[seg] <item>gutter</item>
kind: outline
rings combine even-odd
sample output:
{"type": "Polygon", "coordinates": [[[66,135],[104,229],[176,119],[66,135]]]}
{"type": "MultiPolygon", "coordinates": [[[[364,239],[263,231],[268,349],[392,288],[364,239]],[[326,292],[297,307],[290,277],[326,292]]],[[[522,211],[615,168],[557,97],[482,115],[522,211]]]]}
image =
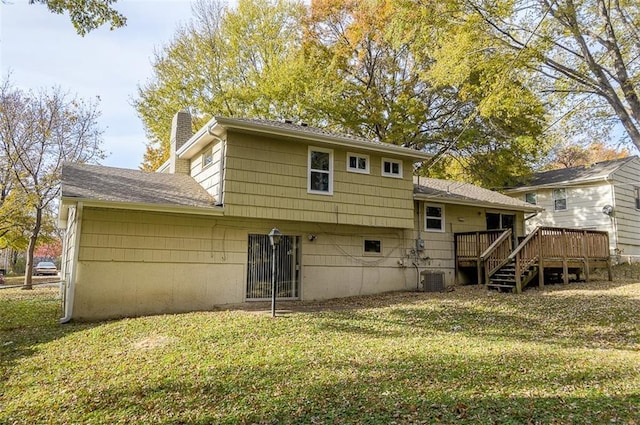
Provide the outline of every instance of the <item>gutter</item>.
{"type": "Polygon", "coordinates": [[[433,155],[411,149],[388,144],[382,144],[378,145],[374,142],[349,138],[338,135],[334,135],[311,133],[309,131],[276,127],[266,124],[253,123],[237,120],[232,118],[216,117],[217,124],[227,128],[233,128],[243,130],[248,130],[269,135],[273,135],[283,137],[293,137],[312,142],[317,142],[329,144],[335,146],[339,146],[362,149],[373,152],[382,153],[389,155],[395,155],[399,157],[412,159],[416,161],[422,161],[432,159],[433,155]]]}
{"type": "Polygon", "coordinates": [[[494,203],[470,200],[459,200],[441,197],[430,197],[418,194],[414,194],[414,199],[420,201],[454,205],[478,207],[501,209],[534,213],[536,214],[544,210],[544,208],[535,206],[523,206],[504,204],[498,204],[494,203]]]}
{"type": "Polygon", "coordinates": [[[78,202],[75,216],[76,226],[76,230],[74,244],[74,253],[71,265],[71,270],[70,277],[65,284],[65,293],[64,316],[59,321],[60,324],[67,324],[72,318],[76,277],[80,246],[80,237],[82,228],[83,202],[78,202]]]}
{"type": "Polygon", "coordinates": [[[122,202],[90,199],[86,198],[62,197],[61,200],[63,204],[69,202],[73,203],[78,202],[87,207],[96,207],[116,209],[134,210],[188,214],[214,216],[220,216],[224,215],[224,208],[218,207],[205,208],[205,207],[186,206],[163,204],[151,204],[131,202],[122,202]]]}

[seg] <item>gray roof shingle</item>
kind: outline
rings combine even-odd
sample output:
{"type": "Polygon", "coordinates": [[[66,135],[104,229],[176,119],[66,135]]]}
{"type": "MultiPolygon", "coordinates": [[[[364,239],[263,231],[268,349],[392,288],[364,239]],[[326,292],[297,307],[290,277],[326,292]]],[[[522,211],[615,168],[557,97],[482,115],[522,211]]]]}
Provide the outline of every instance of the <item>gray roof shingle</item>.
{"type": "Polygon", "coordinates": [[[512,190],[525,187],[530,187],[568,183],[578,183],[604,179],[621,167],[627,163],[638,158],[637,155],[625,158],[598,162],[588,166],[580,166],[547,171],[536,173],[529,179],[513,187],[512,190]]]}
{"type": "Polygon", "coordinates": [[[414,180],[414,194],[423,196],[433,200],[441,199],[442,202],[453,201],[460,204],[474,205],[479,204],[490,205],[503,208],[530,211],[542,210],[542,208],[503,194],[476,186],[468,183],[424,177],[416,177],[414,180]]]}
{"type": "Polygon", "coordinates": [[[215,207],[215,199],[189,175],[157,173],[128,169],[86,164],[65,163],[62,170],[62,197],[115,202],[210,208],[215,207]]]}

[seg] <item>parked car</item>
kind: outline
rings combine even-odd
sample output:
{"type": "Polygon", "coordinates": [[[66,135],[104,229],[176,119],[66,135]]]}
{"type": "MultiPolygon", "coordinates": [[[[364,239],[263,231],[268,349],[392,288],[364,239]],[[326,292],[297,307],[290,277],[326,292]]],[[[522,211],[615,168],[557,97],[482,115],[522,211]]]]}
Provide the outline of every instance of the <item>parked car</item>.
{"type": "Polygon", "coordinates": [[[43,275],[57,275],[58,273],[57,267],[56,267],[54,263],[50,262],[40,262],[35,266],[34,271],[34,275],[38,276],[43,275]]]}

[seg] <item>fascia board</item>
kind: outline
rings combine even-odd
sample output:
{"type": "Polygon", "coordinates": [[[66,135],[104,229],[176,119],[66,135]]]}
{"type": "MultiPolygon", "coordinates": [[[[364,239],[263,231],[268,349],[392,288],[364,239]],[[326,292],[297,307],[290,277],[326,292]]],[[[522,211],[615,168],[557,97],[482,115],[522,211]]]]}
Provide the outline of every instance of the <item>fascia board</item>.
{"type": "Polygon", "coordinates": [[[83,198],[71,197],[62,197],[61,208],[66,205],[82,202],[85,207],[94,207],[116,209],[136,210],[140,211],[161,212],[198,215],[220,216],[224,215],[224,207],[218,207],[207,208],[188,206],[181,206],[165,204],[156,204],[128,202],[107,201],[83,198]]]}
{"type": "Polygon", "coordinates": [[[539,212],[545,209],[542,207],[531,205],[531,207],[525,206],[517,206],[502,204],[470,200],[461,200],[438,197],[427,196],[419,194],[414,194],[414,199],[420,201],[454,205],[469,206],[507,210],[527,212],[539,212]]]}
{"type": "Polygon", "coordinates": [[[542,185],[528,186],[511,189],[504,190],[504,193],[514,194],[526,192],[530,192],[542,189],[548,189],[561,188],[570,186],[574,186],[587,185],[592,183],[605,182],[609,181],[609,175],[605,176],[598,176],[593,178],[576,180],[572,181],[568,181],[556,182],[542,185]]]}
{"type": "Polygon", "coordinates": [[[376,145],[370,142],[360,141],[344,137],[319,134],[313,134],[302,130],[279,128],[269,126],[265,126],[258,123],[250,123],[227,118],[222,118],[218,117],[217,122],[224,127],[260,133],[268,135],[301,139],[309,142],[322,143],[333,146],[337,146],[360,149],[372,152],[382,153],[401,158],[411,159],[417,161],[422,161],[431,159],[432,155],[417,151],[389,144],[381,145],[376,145]]]}

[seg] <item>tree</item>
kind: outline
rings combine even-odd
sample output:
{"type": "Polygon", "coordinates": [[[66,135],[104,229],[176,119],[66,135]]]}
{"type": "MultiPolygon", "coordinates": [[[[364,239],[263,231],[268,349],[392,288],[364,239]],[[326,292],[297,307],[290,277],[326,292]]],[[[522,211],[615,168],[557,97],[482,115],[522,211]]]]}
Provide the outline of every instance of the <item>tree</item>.
{"type": "Polygon", "coordinates": [[[6,160],[4,164],[11,172],[12,184],[8,196],[0,206],[0,215],[12,215],[12,205],[19,203],[21,210],[29,216],[20,224],[28,229],[27,259],[24,288],[31,289],[32,285],[33,254],[43,229],[48,227],[52,229],[54,217],[53,210],[54,204],[60,192],[61,169],[64,162],[92,162],[105,156],[100,148],[102,131],[98,127],[97,120],[99,113],[97,109],[97,102],[86,102],[56,88],[50,91],[28,92],[13,87],[8,78],[0,88],[0,151],[6,160]],[[7,201],[13,199],[12,203],[7,201]]]}
{"type": "Polygon", "coordinates": [[[587,166],[597,162],[605,161],[624,158],[629,156],[629,151],[623,148],[619,150],[613,147],[609,147],[601,142],[595,142],[585,147],[573,144],[560,147],[554,151],[554,159],[544,168],[549,169],[569,168],[579,166],[587,166]]]}
{"type": "MultiPolygon", "coordinates": [[[[430,37],[444,25],[452,32],[455,27],[433,10],[415,19],[416,8],[399,0],[352,1],[316,0],[308,8],[296,3],[261,0],[243,0],[236,9],[200,4],[192,24],[178,32],[171,44],[155,56],[153,81],[141,88],[135,104],[151,140],[142,168],[153,169],[167,158],[170,120],[175,111],[189,107],[199,126],[205,118],[216,114],[265,118],[290,118],[326,128],[380,141],[449,155],[432,170],[444,170],[443,164],[457,161],[461,175],[476,182],[502,185],[510,172],[525,172],[546,146],[537,138],[543,129],[544,107],[518,78],[504,78],[498,72],[504,65],[505,55],[497,55],[489,66],[479,62],[465,70],[465,79],[460,82],[439,81],[435,73],[441,40],[430,37]],[[500,152],[513,152],[507,161],[497,162],[500,152]],[[497,87],[499,80],[501,90],[485,88],[488,82],[497,87]],[[490,93],[498,100],[487,101],[490,93]]],[[[486,43],[487,37],[481,37],[477,44],[486,43]]],[[[478,29],[472,36],[482,36],[478,29]]]]}
{"type": "Polygon", "coordinates": [[[71,21],[79,35],[84,36],[89,32],[109,22],[111,31],[112,30],[126,25],[126,17],[111,6],[117,2],[117,0],[29,0],[29,4],[44,4],[52,12],[58,14],[68,13],[71,21]]]}
{"type": "Polygon", "coordinates": [[[495,51],[491,57],[485,56],[458,68],[455,80],[440,77],[447,65],[444,49],[474,46],[480,52],[491,45],[480,29],[470,25],[461,28],[446,6],[438,2],[430,2],[417,10],[414,2],[387,0],[364,2],[354,1],[320,0],[312,3],[308,41],[325,61],[320,68],[334,80],[325,86],[334,88],[324,92],[316,109],[324,111],[327,122],[338,123],[341,130],[371,139],[432,152],[439,162],[428,166],[430,175],[460,178],[487,186],[501,186],[514,177],[528,172],[546,147],[539,139],[544,123],[544,109],[533,93],[515,76],[504,72],[512,53],[495,51]]]}
{"type": "Polygon", "coordinates": [[[155,54],[153,62],[154,78],[139,89],[134,105],[145,126],[149,141],[142,168],[153,171],[168,158],[169,136],[172,116],[179,110],[188,109],[194,120],[194,127],[198,128],[212,116],[219,115],[279,119],[284,117],[294,118],[303,116],[296,96],[307,83],[299,73],[303,59],[298,53],[302,34],[300,26],[305,10],[303,4],[284,0],[240,0],[236,8],[232,10],[221,3],[201,0],[193,5],[194,16],[190,24],[178,30],[173,40],[163,49],[155,54]]]}
{"type": "Polygon", "coordinates": [[[640,95],[638,82],[640,78],[640,63],[637,59],[640,55],[640,3],[634,0],[518,0],[511,2],[503,2],[500,7],[492,0],[464,0],[464,5],[473,10],[482,20],[488,33],[492,34],[501,44],[521,54],[520,59],[536,72],[537,78],[531,80],[539,89],[541,93],[546,93],[558,116],[558,121],[570,120],[575,112],[588,112],[589,119],[582,122],[581,129],[587,129],[599,123],[609,125],[614,118],[622,125],[629,140],[640,150],[640,95]]]}

